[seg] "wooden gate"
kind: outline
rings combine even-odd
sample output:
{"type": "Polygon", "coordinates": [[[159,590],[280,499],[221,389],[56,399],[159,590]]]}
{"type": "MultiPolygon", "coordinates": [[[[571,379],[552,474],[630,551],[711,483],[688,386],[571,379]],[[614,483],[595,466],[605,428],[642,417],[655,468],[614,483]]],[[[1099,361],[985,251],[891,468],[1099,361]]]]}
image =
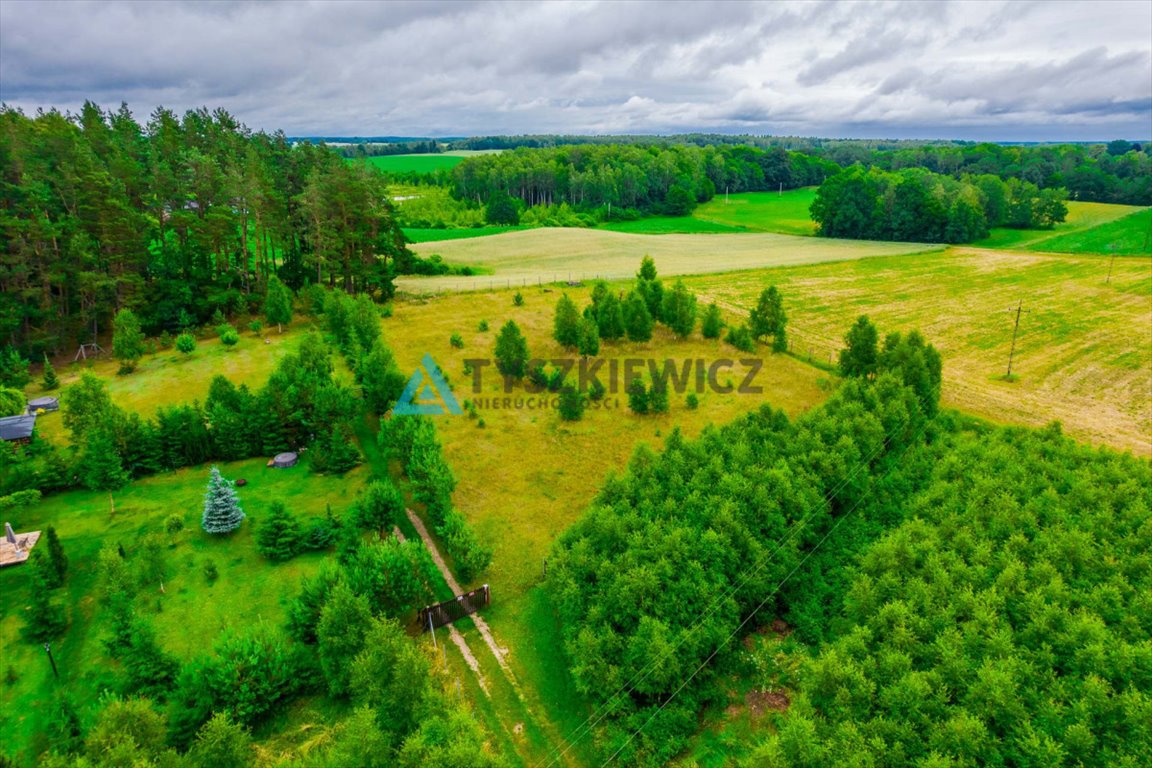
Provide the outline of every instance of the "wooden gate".
{"type": "Polygon", "coordinates": [[[473,613],[490,604],[490,594],[489,585],[485,584],[481,587],[447,601],[423,608],[419,613],[419,620],[423,631],[444,626],[473,613]]]}

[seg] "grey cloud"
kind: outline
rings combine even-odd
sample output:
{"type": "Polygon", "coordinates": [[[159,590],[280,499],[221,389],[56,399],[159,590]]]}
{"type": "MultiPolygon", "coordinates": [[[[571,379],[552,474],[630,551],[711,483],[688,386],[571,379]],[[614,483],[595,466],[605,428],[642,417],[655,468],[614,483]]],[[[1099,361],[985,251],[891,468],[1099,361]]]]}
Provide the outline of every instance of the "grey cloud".
{"type": "Polygon", "coordinates": [[[1093,3],[756,3],[504,2],[80,3],[0,2],[0,100],[29,111],[44,106],[76,111],[86,97],[111,107],[125,100],[142,116],[161,104],[178,110],[201,105],[224,106],[252,127],[301,135],[452,135],[480,133],[730,130],[822,134],[861,131],[874,135],[965,135],[984,130],[983,138],[1007,138],[1023,129],[1032,138],[1063,138],[1094,125],[1100,139],[1117,135],[1146,136],[1152,129],[1152,5],[1093,3]]]}

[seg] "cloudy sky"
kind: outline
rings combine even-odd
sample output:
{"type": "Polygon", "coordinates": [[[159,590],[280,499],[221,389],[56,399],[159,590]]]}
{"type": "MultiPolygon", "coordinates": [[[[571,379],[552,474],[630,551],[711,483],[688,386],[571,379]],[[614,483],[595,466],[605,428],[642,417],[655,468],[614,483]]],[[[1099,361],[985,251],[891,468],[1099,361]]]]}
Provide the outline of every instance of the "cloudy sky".
{"type": "Polygon", "coordinates": [[[251,127],[300,135],[480,135],[506,133],[646,133],[695,131],[826,136],[967,138],[1001,140],[1085,140],[1152,136],[1152,2],[954,2],[868,3],[388,2],[47,2],[0,0],[0,100],[28,111],[50,107],[76,111],[86,98],[111,107],[125,100],[142,119],[158,104],[181,111],[193,106],[225,107],[251,127]]]}

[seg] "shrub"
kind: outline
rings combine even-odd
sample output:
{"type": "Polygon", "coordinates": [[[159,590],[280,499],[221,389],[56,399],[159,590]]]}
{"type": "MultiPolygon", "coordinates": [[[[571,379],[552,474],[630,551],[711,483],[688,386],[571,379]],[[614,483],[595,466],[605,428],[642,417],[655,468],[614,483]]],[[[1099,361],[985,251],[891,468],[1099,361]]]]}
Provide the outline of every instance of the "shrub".
{"type": "Polygon", "coordinates": [[[181,515],[173,514],[166,518],[165,523],[165,531],[170,534],[177,534],[184,530],[185,526],[185,523],[181,515]]]}
{"type": "Polygon", "coordinates": [[[690,410],[694,410],[698,408],[699,404],[699,399],[696,393],[688,393],[686,397],[686,407],[690,410]]]}
{"type": "Polygon", "coordinates": [[[177,350],[186,355],[191,353],[195,350],[196,344],[195,338],[191,333],[185,332],[179,335],[176,339],[175,344],[177,350]]]}
{"type": "Polygon", "coordinates": [[[514,306],[520,307],[524,305],[524,296],[518,291],[514,294],[513,301],[514,306]]]}
{"type": "Polygon", "coordinates": [[[568,421],[576,421],[582,419],[586,404],[586,399],[585,395],[577,390],[574,386],[569,385],[564,387],[560,390],[559,405],[559,412],[562,419],[568,421]]]}
{"type": "Polygon", "coordinates": [[[462,349],[464,346],[464,342],[462,336],[458,333],[453,333],[450,338],[450,343],[451,347],[458,349],[462,349]]]}
{"type": "Polygon", "coordinates": [[[481,320],[478,325],[478,332],[487,332],[489,329],[489,324],[487,320],[481,320]]]}
{"type": "Polygon", "coordinates": [[[202,569],[205,579],[209,584],[213,584],[218,579],[219,575],[218,568],[214,560],[210,559],[204,562],[202,569]]]}
{"type": "Polygon", "coordinates": [[[755,351],[755,341],[749,329],[745,324],[739,326],[730,328],[726,337],[725,341],[741,351],[751,353],[755,351]]]}
{"type": "Polygon", "coordinates": [[[253,320],[248,323],[248,328],[251,333],[255,336],[259,336],[263,328],[262,322],[258,320],[253,320]]]}

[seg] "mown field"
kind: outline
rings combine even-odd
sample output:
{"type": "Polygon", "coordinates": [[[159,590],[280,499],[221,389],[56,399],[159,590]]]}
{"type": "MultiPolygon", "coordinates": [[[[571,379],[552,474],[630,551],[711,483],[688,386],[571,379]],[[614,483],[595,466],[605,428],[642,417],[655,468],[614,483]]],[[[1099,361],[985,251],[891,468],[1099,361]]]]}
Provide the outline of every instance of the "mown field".
{"type": "Polygon", "coordinates": [[[911,253],[943,247],[918,244],[815,239],[768,233],[734,234],[722,237],[702,234],[672,234],[656,236],[584,229],[540,228],[506,233],[493,237],[414,244],[413,250],[424,257],[439,253],[451,265],[482,267],[493,272],[491,277],[402,277],[396,284],[405,291],[423,292],[521,286],[546,282],[591,279],[597,276],[619,279],[631,278],[644,254],[654,257],[663,275],[718,273],[762,267],[805,264],[911,253]]]}
{"type": "Polygon", "coordinates": [[[816,225],[810,218],[809,209],[815,197],[816,188],[810,187],[785,191],[781,193],[762,192],[731,194],[727,196],[719,193],[710,201],[697,207],[690,217],[698,221],[747,230],[797,235],[815,235],[816,225]]]}
{"type": "Polygon", "coordinates": [[[785,294],[794,353],[827,364],[840,346],[845,327],[861,314],[868,314],[884,332],[920,329],[945,357],[943,403],[1000,422],[1041,425],[1057,418],[1075,438],[1150,455],[1152,443],[1152,260],[1141,258],[1115,259],[1111,282],[1107,282],[1108,257],[1046,255],[955,247],[944,252],[755,271],[737,275],[694,276],[687,280],[692,287],[731,310],[748,310],[765,281],[776,283],[785,294]],[[1013,369],[1015,381],[1004,381],[1017,302],[1024,304],[1013,369]]]}

